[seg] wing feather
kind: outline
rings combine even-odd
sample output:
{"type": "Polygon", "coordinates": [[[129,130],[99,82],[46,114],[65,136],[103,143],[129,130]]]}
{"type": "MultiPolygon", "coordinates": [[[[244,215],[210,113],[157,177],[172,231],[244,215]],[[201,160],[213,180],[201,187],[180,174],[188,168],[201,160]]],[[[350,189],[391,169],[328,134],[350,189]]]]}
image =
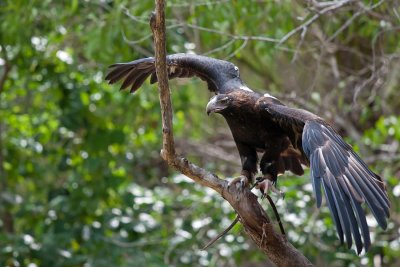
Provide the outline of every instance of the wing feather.
{"type": "MultiPolygon", "coordinates": [[[[362,248],[362,242],[360,232],[358,226],[358,219],[357,221],[355,214],[359,211],[353,209],[352,202],[353,204],[353,196],[351,193],[347,183],[346,182],[346,176],[343,176],[343,179],[335,179],[337,178],[331,179],[338,185],[337,187],[344,204],[346,211],[350,221],[351,231],[353,235],[355,242],[358,254],[361,252],[362,248]]],[[[349,246],[350,248],[350,243],[349,246]]]]}
{"type": "MultiPolygon", "coordinates": [[[[198,77],[206,82],[210,91],[217,93],[226,93],[243,88],[244,84],[240,78],[238,68],[230,62],[197,55],[187,54],[175,54],[167,56],[167,69],[169,79],[180,78],[198,77]]],[[[110,66],[110,70],[105,79],[111,84],[115,83],[120,80],[124,80],[121,86],[121,90],[131,86],[130,92],[135,92],[144,82],[151,75],[150,83],[157,83],[157,78],[154,58],[150,57],[124,63],[117,63],[110,66]]]]}
{"type": "Polygon", "coordinates": [[[312,175],[310,176],[314,177],[312,179],[313,190],[314,190],[317,203],[317,207],[320,208],[322,202],[321,185],[321,179],[320,177],[316,177],[312,175]]]}
{"type": "MultiPolygon", "coordinates": [[[[358,193],[358,192],[353,191],[353,192],[348,192],[348,197],[350,198],[351,204],[356,215],[358,225],[360,226],[361,232],[363,238],[365,249],[368,250],[371,241],[370,240],[369,231],[366,219],[366,217],[362,208],[360,204],[364,202],[362,198],[358,193]]],[[[348,171],[349,170],[346,170],[345,179],[346,177],[345,181],[349,190],[350,191],[354,190],[354,188],[349,184],[350,176],[351,177],[348,171]]],[[[357,252],[360,253],[360,251],[357,252]]]]}
{"type": "MultiPolygon", "coordinates": [[[[338,211],[337,209],[334,201],[331,187],[323,181],[322,183],[327,201],[328,207],[333,217],[334,221],[337,231],[339,239],[342,245],[344,242],[343,235],[343,231],[342,226],[339,219],[338,211]]],[[[319,177],[316,178],[320,179],[319,177]]]]}
{"type": "Polygon", "coordinates": [[[336,180],[329,171],[324,177],[324,181],[331,190],[334,201],[334,205],[335,205],[338,212],[339,217],[342,228],[343,228],[347,243],[349,248],[350,248],[352,244],[351,231],[350,226],[349,217],[345,208],[346,207],[341,197],[340,190],[337,185],[336,180]]]}
{"type": "Polygon", "coordinates": [[[148,77],[150,75],[146,72],[144,72],[140,74],[131,82],[132,85],[130,91],[132,93],[136,91],[143,83],[148,77]]]}
{"type": "Polygon", "coordinates": [[[354,239],[357,252],[360,253],[363,247],[367,251],[371,243],[366,217],[361,205],[365,202],[372,212],[378,223],[385,230],[387,226],[387,220],[389,216],[390,204],[382,179],[371,170],[334,129],[320,118],[313,114],[303,110],[293,109],[266,101],[260,101],[264,114],[276,122],[287,132],[288,136],[295,135],[301,135],[301,147],[304,154],[309,159],[312,183],[316,198],[317,207],[320,207],[322,200],[322,186],[329,209],[335,224],[339,238],[343,244],[344,238],[350,248],[354,239]],[[303,126],[300,130],[294,130],[300,127],[292,127],[293,124],[303,126]]]}

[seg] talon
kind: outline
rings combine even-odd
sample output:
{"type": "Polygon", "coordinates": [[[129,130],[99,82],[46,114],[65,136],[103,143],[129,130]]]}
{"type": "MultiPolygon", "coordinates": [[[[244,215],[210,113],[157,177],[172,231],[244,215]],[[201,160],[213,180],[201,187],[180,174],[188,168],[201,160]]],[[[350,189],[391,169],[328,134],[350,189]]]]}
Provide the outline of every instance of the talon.
{"type": "Polygon", "coordinates": [[[275,187],[276,182],[270,180],[268,175],[263,177],[258,177],[257,179],[257,183],[256,188],[260,190],[263,196],[263,198],[271,191],[277,194],[283,199],[284,199],[285,195],[285,193],[275,187]]]}
{"type": "Polygon", "coordinates": [[[231,180],[228,184],[228,188],[229,188],[233,185],[236,185],[236,188],[243,190],[245,187],[249,185],[249,182],[247,177],[243,175],[236,177],[231,180]]]}

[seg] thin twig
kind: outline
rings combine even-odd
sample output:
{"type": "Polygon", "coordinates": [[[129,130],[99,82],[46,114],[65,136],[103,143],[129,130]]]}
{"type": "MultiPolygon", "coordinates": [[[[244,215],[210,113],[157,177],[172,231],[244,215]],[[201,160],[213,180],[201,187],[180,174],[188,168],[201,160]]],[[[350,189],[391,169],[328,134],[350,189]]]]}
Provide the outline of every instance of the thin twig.
{"type": "Polygon", "coordinates": [[[149,39],[154,35],[151,34],[145,35],[145,36],[136,40],[130,40],[126,38],[125,34],[123,34],[124,36],[124,40],[127,44],[132,45],[140,43],[149,39]]]}
{"type": "Polygon", "coordinates": [[[346,1],[341,1],[334,5],[331,5],[321,10],[321,11],[314,15],[304,23],[300,25],[291,31],[281,38],[277,45],[279,45],[283,44],[285,42],[295,34],[300,31],[304,31],[305,30],[303,29],[308,27],[326,13],[333,11],[340,8],[349,3],[353,1],[350,0],[346,1]]]}
{"type": "MultiPolygon", "coordinates": [[[[239,222],[241,216],[237,215],[233,222],[225,229],[219,234],[207,243],[202,249],[203,250],[205,250],[215,243],[218,240],[227,233],[239,222]]],[[[251,186],[250,191],[254,188],[256,187],[259,182],[260,181],[256,181],[252,187],[251,186]]],[[[274,211],[276,211],[276,207],[274,205],[273,207],[274,211]]],[[[279,215],[275,214],[279,219],[280,222],[280,219],[279,215]]],[[[273,203],[272,203],[273,205],[275,204],[273,203]]],[[[284,230],[283,233],[284,235],[284,230]]]]}
{"type": "Polygon", "coordinates": [[[234,51],[226,57],[225,56],[225,60],[228,60],[236,55],[236,53],[240,52],[241,50],[245,48],[248,42],[247,38],[246,40],[245,38],[244,40],[240,47],[234,51]]]}
{"type": "Polygon", "coordinates": [[[232,39],[228,41],[228,42],[221,46],[211,50],[204,53],[203,54],[203,55],[207,55],[215,53],[220,51],[228,47],[237,40],[233,39],[232,39]]]}
{"type": "Polygon", "coordinates": [[[372,68],[370,77],[362,82],[361,85],[356,86],[354,95],[353,96],[353,105],[357,104],[357,100],[358,96],[363,89],[371,82],[376,78],[377,74],[377,70],[376,63],[377,59],[376,52],[376,43],[379,37],[383,34],[390,31],[398,31],[400,30],[400,26],[397,26],[392,28],[379,31],[373,38],[371,43],[372,53],[372,68]]]}
{"type": "Polygon", "coordinates": [[[240,217],[241,216],[237,215],[233,222],[223,231],[215,237],[208,242],[201,250],[206,250],[219,239],[227,233],[239,222],[240,217]]]}
{"type": "Polygon", "coordinates": [[[359,16],[364,12],[360,10],[359,10],[350,17],[335,33],[327,39],[327,42],[331,42],[334,39],[342,32],[351,25],[352,22],[359,16]]]}
{"type": "MultiPolygon", "coordinates": [[[[263,41],[268,42],[277,43],[280,41],[279,40],[274,38],[261,36],[255,36],[239,35],[233,34],[218,30],[204,27],[188,23],[183,24],[189,28],[191,28],[201,30],[206,32],[213,33],[221,35],[230,37],[237,40],[248,40],[248,41],[252,40],[263,41]]],[[[182,22],[181,25],[183,25],[182,22]]]]}
{"type": "Polygon", "coordinates": [[[298,54],[303,43],[307,32],[307,27],[304,27],[302,32],[300,36],[300,40],[297,45],[293,56],[291,62],[293,63],[297,60],[298,54]]]}
{"type": "Polygon", "coordinates": [[[273,209],[276,219],[277,220],[282,234],[285,235],[286,235],[278,212],[274,203],[270,196],[267,193],[266,197],[268,200],[270,204],[273,209]]]}
{"type": "Polygon", "coordinates": [[[130,45],[136,50],[140,53],[148,57],[154,56],[153,55],[153,53],[152,53],[146,49],[142,47],[137,43],[139,42],[134,41],[130,41],[126,36],[125,32],[122,29],[122,32],[123,40],[130,45]]]}
{"type": "Polygon", "coordinates": [[[138,17],[131,14],[128,8],[123,5],[121,8],[128,17],[134,21],[139,23],[148,25],[148,20],[146,19],[142,19],[138,17]]]}
{"type": "Polygon", "coordinates": [[[355,13],[338,29],[333,35],[329,37],[327,41],[330,42],[334,39],[342,32],[351,25],[352,22],[358,17],[362,14],[370,11],[380,6],[385,0],[382,0],[377,3],[369,7],[364,7],[364,5],[362,5],[363,10],[359,10],[355,13]]]}
{"type": "Polygon", "coordinates": [[[225,0],[219,0],[217,1],[213,1],[201,2],[195,3],[191,2],[187,3],[169,4],[166,6],[169,8],[182,8],[193,7],[209,5],[215,5],[224,4],[229,2],[231,1],[225,0]]]}
{"type": "MultiPolygon", "coordinates": [[[[165,27],[167,29],[171,29],[179,27],[185,27],[211,33],[217,34],[222,36],[226,36],[236,40],[244,40],[251,41],[251,40],[267,42],[277,43],[280,41],[274,38],[263,36],[242,35],[238,35],[211,28],[204,27],[193,24],[181,22],[175,19],[169,19],[168,22],[173,23],[165,27]]],[[[127,16],[134,21],[142,24],[147,22],[139,17],[131,14],[127,8],[123,7],[122,9],[127,16]]],[[[131,41],[130,42],[138,43],[150,38],[152,36],[147,35],[137,40],[131,41]]]]}

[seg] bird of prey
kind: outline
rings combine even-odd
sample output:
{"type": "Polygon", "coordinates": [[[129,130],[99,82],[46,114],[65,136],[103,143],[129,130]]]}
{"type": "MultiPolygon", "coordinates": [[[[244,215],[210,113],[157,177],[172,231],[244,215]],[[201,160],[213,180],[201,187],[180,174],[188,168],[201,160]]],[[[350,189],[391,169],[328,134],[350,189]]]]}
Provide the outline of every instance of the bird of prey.
{"type": "MultiPolygon", "coordinates": [[[[241,176],[232,182],[239,186],[251,183],[258,172],[258,164],[264,180],[258,187],[266,192],[276,181],[278,176],[288,170],[299,176],[304,173],[302,165],[310,166],[311,178],[318,209],[321,205],[323,191],[341,243],[345,240],[350,248],[354,239],[357,252],[361,253],[363,246],[366,252],[371,245],[369,230],[362,205],[365,201],[382,229],[386,229],[390,206],[384,183],[379,175],[375,174],[332,127],[326,121],[314,114],[305,110],[287,107],[276,98],[268,94],[260,94],[247,87],[240,77],[238,67],[229,62],[208,57],[188,54],[175,54],[167,56],[167,67],[169,79],[177,78],[198,77],[207,82],[208,89],[216,94],[210,100],[206,108],[207,113],[219,113],[225,118],[230,128],[240,156],[242,165],[241,176]],[[257,153],[263,153],[260,162],[257,153]]],[[[135,92],[150,75],[150,83],[156,83],[155,58],[149,57],[126,63],[118,63],[110,66],[111,70],[106,77],[110,84],[123,80],[121,90],[130,87],[130,92],[135,92]]]]}

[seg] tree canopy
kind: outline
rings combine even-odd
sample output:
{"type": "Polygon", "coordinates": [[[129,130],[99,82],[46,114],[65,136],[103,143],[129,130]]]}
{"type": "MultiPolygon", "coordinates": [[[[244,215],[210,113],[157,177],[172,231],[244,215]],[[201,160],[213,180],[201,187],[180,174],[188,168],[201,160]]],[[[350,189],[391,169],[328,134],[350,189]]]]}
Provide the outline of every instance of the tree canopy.
{"type": "MultiPolygon", "coordinates": [[[[128,61],[154,55],[149,17],[154,8],[153,1],[108,0],[100,1],[39,1],[5,0],[0,3],[0,266],[260,266],[267,260],[237,224],[234,229],[206,251],[199,249],[235,218],[234,211],[221,197],[168,168],[159,155],[162,141],[160,111],[156,87],[148,83],[133,95],[118,91],[118,87],[108,85],[103,79],[111,63],[128,61]]],[[[373,244],[369,252],[360,256],[340,244],[326,204],[317,210],[308,172],[303,177],[294,177],[288,173],[281,177],[277,186],[287,194],[284,200],[275,199],[290,241],[316,265],[395,266],[399,264],[400,168],[400,100],[398,96],[400,57],[399,29],[400,7],[396,1],[204,1],[167,1],[167,52],[172,53],[184,52],[200,54],[230,60],[240,67],[242,79],[254,90],[275,95],[288,104],[310,110],[331,122],[376,173],[384,177],[392,204],[390,221],[386,232],[381,231],[373,219],[369,220],[373,244]]],[[[240,170],[240,161],[228,128],[223,119],[217,116],[206,117],[205,106],[211,95],[202,81],[197,79],[171,81],[175,133],[178,152],[207,169],[227,178],[236,176],[240,170]]],[[[272,210],[264,202],[265,208],[269,214],[272,210]]]]}

